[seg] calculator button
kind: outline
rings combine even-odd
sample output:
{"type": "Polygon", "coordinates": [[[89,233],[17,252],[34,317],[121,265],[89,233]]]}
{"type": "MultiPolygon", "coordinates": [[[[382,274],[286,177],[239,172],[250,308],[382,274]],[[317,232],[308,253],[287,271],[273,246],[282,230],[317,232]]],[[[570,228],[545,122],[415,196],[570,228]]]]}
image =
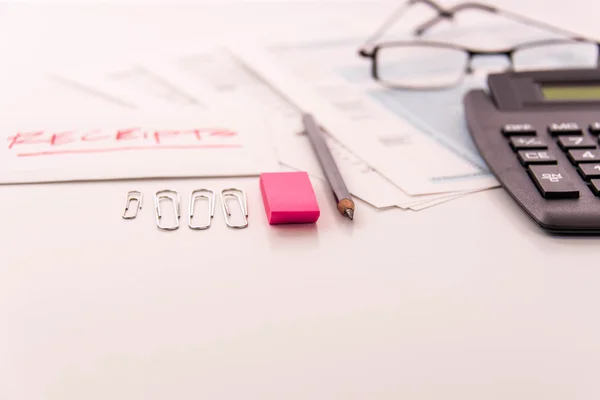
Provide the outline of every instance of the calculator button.
{"type": "Polygon", "coordinates": [[[560,136],[558,139],[558,143],[563,150],[574,149],[592,149],[596,148],[596,143],[590,138],[586,136],[560,136]]]}
{"type": "Polygon", "coordinates": [[[531,149],[547,149],[547,146],[545,142],[539,138],[534,136],[513,136],[509,139],[511,147],[514,149],[512,150],[531,149]]]}
{"type": "Polygon", "coordinates": [[[595,122],[591,124],[590,125],[588,129],[591,134],[599,135],[600,133],[600,122],[595,122]]]}
{"type": "Polygon", "coordinates": [[[553,123],[548,126],[548,132],[553,135],[564,134],[582,134],[582,130],[577,123],[570,122],[568,123],[553,123]]]}
{"type": "Polygon", "coordinates": [[[590,188],[592,191],[596,196],[600,196],[600,179],[592,179],[590,183],[590,188]]]}
{"type": "Polygon", "coordinates": [[[549,199],[574,198],[579,198],[579,191],[572,185],[558,165],[531,165],[528,169],[528,173],[543,197],[549,199]]]}
{"type": "Polygon", "coordinates": [[[505,136],[520,135],[535,135],[536,131],[534,127],[530,124],[507,124],[502,128],[502,132],[505,136]]]}
{"type": "Polygon", "coordinates": [[[574,164],[590,162],[595,162],[600,161],[600,153],[596,150],[568,150],[568,156],[572,163],[574,164]]]}
{"type": "Polygon", "coordinates": [[[581,165],[580,163],[578,170],[583,179],[588,180],[598,178],[600,178],[600,163],[582,163],[581,165]]]}
{"type": "Polygon", "coordinates": [[[523,150],[518,152],[518,157],[521,163],[526,166],[530,164],[555,164],[557,161],[553,155],[547,151],[523,150]]]}

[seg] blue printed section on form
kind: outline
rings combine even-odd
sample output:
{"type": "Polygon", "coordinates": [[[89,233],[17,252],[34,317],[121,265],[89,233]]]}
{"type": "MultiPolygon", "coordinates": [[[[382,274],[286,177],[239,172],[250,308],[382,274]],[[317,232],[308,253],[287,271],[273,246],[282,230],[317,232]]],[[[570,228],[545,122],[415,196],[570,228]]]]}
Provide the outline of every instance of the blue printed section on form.
{"type": "MultiPolygon", "coordinates": [[[[412,124],[441,144],[478,167],[483,172],[488,172],[487,167],[478,152],[468,132],[462,108],[462,98],[467,91],[473,88],[482,87],[481,82],[474,79],[468,79],[464,83],[455,88],[439,90],[408,90],[377,88],[370,89],[363,91],[396,115],[412,124]]],[[[337,71],[338,75],[344,78],[348,83],[361,85],[372,79],[364,67],[343,68],[337,71]]]]}

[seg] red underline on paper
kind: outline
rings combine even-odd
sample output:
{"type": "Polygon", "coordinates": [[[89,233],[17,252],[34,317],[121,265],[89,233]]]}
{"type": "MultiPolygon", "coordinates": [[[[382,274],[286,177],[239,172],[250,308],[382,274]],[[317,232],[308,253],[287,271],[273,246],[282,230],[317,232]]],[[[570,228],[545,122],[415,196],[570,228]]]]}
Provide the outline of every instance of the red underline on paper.
{"type": "Polygon", "coordinates": [[[127,151],[146,150],[179,150],[202,149],[214,149],[237,148],[241,148],[243,145],[235,144],[207,144],[205,145],[195,145],[187,146],[183,145],[177,146],[178,145],[149,147],[145,146],[136,146],[112,148],[92,149],[68,150],[54,150],[38,152],[22,153],[17,154],[18,157],[28,157],[37,156],[54,155],[77,154],[104,153],[127,151]]]}

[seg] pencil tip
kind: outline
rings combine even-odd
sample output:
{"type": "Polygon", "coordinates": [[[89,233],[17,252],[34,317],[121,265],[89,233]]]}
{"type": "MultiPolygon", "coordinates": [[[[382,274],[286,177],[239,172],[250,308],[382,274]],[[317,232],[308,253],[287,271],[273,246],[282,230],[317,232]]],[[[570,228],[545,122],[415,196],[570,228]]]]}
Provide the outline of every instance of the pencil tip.
{"type": "Polygon", "coordinates": [[[344,212],[344,213],[350,220],[354,220],[353,219],[354,210],[350,209],[346,209],[344,212]]]}

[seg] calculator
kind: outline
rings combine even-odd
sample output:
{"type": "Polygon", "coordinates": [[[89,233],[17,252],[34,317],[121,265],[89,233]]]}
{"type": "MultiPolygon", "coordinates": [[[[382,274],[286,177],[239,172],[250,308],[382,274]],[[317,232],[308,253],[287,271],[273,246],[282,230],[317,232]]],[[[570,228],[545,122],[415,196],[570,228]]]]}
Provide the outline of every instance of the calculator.
{"type": "Polygon", "coordinates": [[[544,70],[520,72],[506,72],[488,75],[488,90],[470,90],[464,97],[463,102],[469,132],[477,148],[491,171],[502,186],[532,219],[548,232],[559,234],[600,234],[600,69],[571,69],[567,70],[544,70]]]}

